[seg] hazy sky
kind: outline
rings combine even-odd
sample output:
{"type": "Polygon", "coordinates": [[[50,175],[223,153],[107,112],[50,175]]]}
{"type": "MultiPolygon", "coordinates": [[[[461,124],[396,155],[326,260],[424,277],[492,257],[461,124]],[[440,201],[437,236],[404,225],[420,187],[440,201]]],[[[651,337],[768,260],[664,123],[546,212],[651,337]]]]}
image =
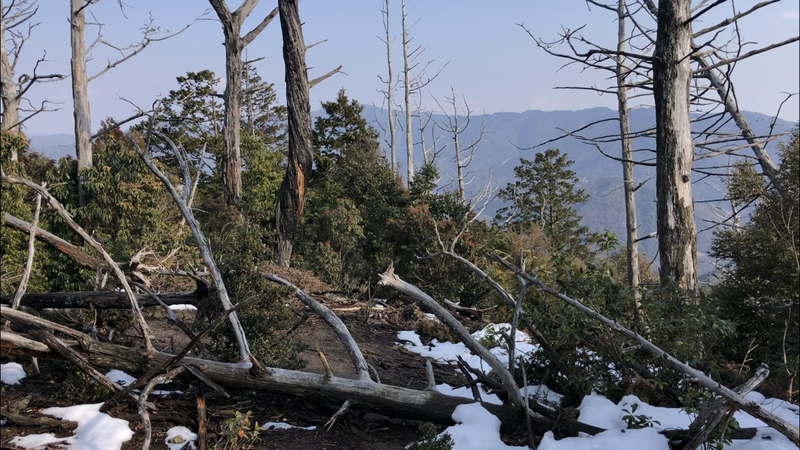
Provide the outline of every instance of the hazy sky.
{"type": "MultiPolygon", "coordinates": [[[[530,110],[573,110],[598,106],[617,107],[614,95],[600,96],[593,92],[554,90],[556,86],[573,85],[610,86],[607,75],[573,66],[558,70],[564,62],[541,51],[517,24],[523,23],[538,37],[553,39],[563,28],[574,29],[586,24],[583,34],[612,46],[617,31],[613,14],[596,8],[589,9],[584,1],[505,0],[501,1],[453,0],[410,0],[406,7],[409,23],[417,22],[411,31],[412,44],[428,46],[420,62],[432,61],[430,73],[449,63],[422,96],[424,107],[438,109],[431,96],[441,100],[454,88],[476,113],[530,110]]],[[[306,43],[328,40],[308,51],[307,58],[311,79],[342,64],[344,74],[337,74],[311,90],[311,107],[318,110],[320,102],[332,99],[343,86],[351,98],[380,106],[383,99],[379,77],[387,72],[385,46],[377,37],[384,35],[381,11],[383,0],[303,0],[300,5],[306,43]]],[[[123,120],[136,110],[120,96],[144,108],[176,87],[175,76],[210,68],[224,80],[224,53],[222,31],[213,11],[180,35],[167,41],[152,43],[144,52],[88,84],[94,131],[107,115],[123,120]]],[[[800,92],[798,47],[797,43],[737,64],[733,77],[741,108],[773,115],[787,92],[800,92]]],[[[103,0],[88,8],[103,26],[103,39],[121,47],[141,39],[140,29],[151,13],[156,24],[174,32],[210,7],[201,0],[125,0],[124,16],[116,0],[103,0]]],[[[41,22],[27,42],[16,75],[30,71],[35,60],[46,50],[48,62],[40,66],[39,73],[69,73],[69,44],[68,1],[42,0],[35,20],[41,22]]],[[[783,0],[740,21],[742,38],[752,49],[797,35],[800,27],[800,0],[783,0]]],[[[41,114],[27,123],[26,133],[36,135],[72,132],[71,94],[69,80],[32,87],[29,98],[36,105],[44,98],[62,103],[60,112],[41,114]]],[[[263,79],[274,83],[282,99],[284,71],[278,18],[247,49],[249,59],[265,57],[255,65],[263,79]]],[[[391,34],[396,37],[392,54],[394,71],[402,69],[402,49],[400,45],[399,0],[391,0],[391,34]]],[[[100,45],[92,51],[88,72],[94,74],[119,54],[100,45]]],[[[276,5],[275,1],[262,0],[243,27],[248,31],[276,5]]],[[[783,105],[781,118],[798,121],[798,96],[783,105]]],[[[731,10],[730,1],[696,27],[712,25],[731,10]]],[[[744,11],[757,1],[735,1],[736,8],[744,11]]],[[[87,41],[97,35],[97,27],[87,27],[87,41]]],[[[228,2],[235,9],[241,2],[228,2]]]]}

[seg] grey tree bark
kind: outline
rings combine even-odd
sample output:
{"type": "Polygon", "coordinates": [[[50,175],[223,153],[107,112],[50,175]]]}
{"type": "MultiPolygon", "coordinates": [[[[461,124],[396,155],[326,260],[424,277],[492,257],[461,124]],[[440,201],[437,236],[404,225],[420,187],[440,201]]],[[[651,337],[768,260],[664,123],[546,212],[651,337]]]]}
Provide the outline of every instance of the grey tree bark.
{"type": "Polygon", "coordinates": [[[244,67],[242,59],[242,51],[274,18],[278,12],[278,8],[273,9],[256,27],[244,36],[240,35],[242,25],[258,3],[258,0],[245,0],[236,11],[231,12],[224,0],[209,0],[221,23],[223,29],[226,58],[226,86],[224,94],[223,145],[222,171],[223,199],[229,205],[237,204],[241,198],[241,154],[240,150],[241,132],[242,72],[244,67]]]}
{"type": "MultiPolygon", "coordinates": [[[[84,0],[70,0],[71,81],[72,85],[74,125],[75,144],[79,170],[89,170],[92,166],[91,117],[88,96],[88,81],[86,69],[86,64],[84,0]]],[[[78,181],[78,188],[80,203],[84,204],[83,185],[86,180],[79,176],[78,181]]]]}
{"type": "Polygon", "coordinates": [[[627,16],[625,0],[619,0],[617,7],[618,31],[618,40],[616,62],[617,95],[621,144],[621,155],[623,171],[623,185],[625,201],[626,223],[627,273],[628,283],[634,293],[634,320],[637,328],[641,333],[641,294],[639,290],[640,274],[639,264],[637,219],[635,205],[635,190],[633,176],[633,161],[631,149],[632,140],[630,134],[629,113],[628,108],[626,79],[628,71],[625,65],[626,35],[626,24],[627,16]]]}
{"type": "Polygon", "coordinates": [[[390,136],[389,141],[391,160],[391,168],[393,173],[397,174],[396,161],[396,120],[393,108],[393,101],[394,83],[391,59],[391,40],[390,31],[389,0],[386,0],[384,14],[384,26],[386,34],[385,40],[387,59],[387,67],[388,75],[386,83],[387,87],[386,95],[387,101],[389,128],[390,136]]]}
{"type": "Polygon", "coordinates": [[[285,66],[286,94],[288,118],[288,159],[287,170],[277,196],[276,213],[276,229],[277,233],[276,252],[278,263],[286,268],[290,265],[293,240],[298,227],[304,204],[307,185],[311,174],[313,160],[312,141],[312,131],[309,98],[309,86],[305,56],[305,48],[298,8],[298,0],[279,0],[280,20],[283,39],[283,54],[285,66]]]}
{"type": "MultiPolygon", "coordinates": [[[[4,18],[0,21],[0,85],[3,110],[1,130],[19,131],[18,116],[19,103],[20,99],[16,94],[16,87],[13,81],[13,73],[6,49],[6,22],[4,18]]],[[[17,161],[17,152],[12,153],[12,161],[17,161]]]]}
{"type": "Polygon", "coordinates": [[[689,92],[691,76],[690,60],[692,33],[690,20],[691,0],[664,0],[659,2],[657,34],[653,65],[653,74],[656,117],[657,223],[660,263],[660,277],[663,285],[674,279],[682,290],[695,291],[697,286],[696,233],[691,186],[691,172],[694,154],[689,115],[689,92]]]}
{"type": "Polygon", "coordinates": [[[402,40],[404,63],[404,90],[405,112],[406,135],[407,153],[407,185],[409,185],[413,179],[414,172],[413,153],[413,141],[411,127],[411,102],[410,98],[411,92],[409,55],[408,46],[409,42],[408,35],[408,31],[406,25],[405,0],[401,0],[401,13],[402,35],[402,40]]]}

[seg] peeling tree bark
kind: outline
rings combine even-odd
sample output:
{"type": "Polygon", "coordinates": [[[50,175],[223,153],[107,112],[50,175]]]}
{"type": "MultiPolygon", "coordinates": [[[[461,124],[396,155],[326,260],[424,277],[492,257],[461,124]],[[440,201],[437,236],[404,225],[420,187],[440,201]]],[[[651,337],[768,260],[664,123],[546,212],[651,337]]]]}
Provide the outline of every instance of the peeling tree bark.
{"type": "MultiPolygon", "coordinates": [[[[1,129],[15,132],[19,132],[19,119],[18,112],[20,104],[20,98],[17,94],[15,85],[13,79],[13,73],[6,49],[5,37],[6,29],[5,19],[0,18],[0,84],[3,109],[2,118],[2,122],[1,129]]],[[[10,159],[15,162],[18,158],[16,150],[14,149],[10,159]]]]}
{"type": "Polygon", "coordinates": [[[307,185],[311,174],[313,160],[312,145],[312,131],[309,98],[309,87],[305,57],[305,47],[299,15],[297,0],[279,0],[280,20],[283,38],[283,52],[287,95],[288,127],[288,159],[287,170],[277,196],[276,213],[276,229],[277,233],[276,252],[278,263],[286,268],[290,265],[293,241],[298,227],[304,204],[307,185]]]}
{"type": "Polygon", "coordinates": [[[667,284],[673,278],[680,288],[692,292],[697,288],[696,233],[691,186],[691,172],[694,155],[689,116],[689,99],[691,74],[690,60],[692,32],[690,21],[691,0],[664,0],[659,2],[657,39],[655,48],[653,69],[656,116],[657,212],[657,225],[660,261],[660,276],[662,284],[667,284]]]}

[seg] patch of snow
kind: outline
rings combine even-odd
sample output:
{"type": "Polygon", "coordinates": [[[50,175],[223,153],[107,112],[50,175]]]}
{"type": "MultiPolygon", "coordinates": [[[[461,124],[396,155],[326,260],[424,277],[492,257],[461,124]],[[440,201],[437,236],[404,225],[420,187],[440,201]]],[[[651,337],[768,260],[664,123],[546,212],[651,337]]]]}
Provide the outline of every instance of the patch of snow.
{"type": "Polygon", "coordinates": [[[193,305],[189,304],[174,304],[176,305],[171,305],[168,307],[172,310],[197,310],[197,307],[193,305]]]}
{"type": "MultiPolygon", "coordinates": [[[[437,391],[445,395],[473,399],[473,397],[471,389],[467,387],[453,387],[448,384],[444,383],[436,386],[437,391]]],[[[494,394],[481,391],[481,397],[484,402],[498,405],[502,405],[502,401],[494,394]]]]}
{"type": "Polygon", "coordinates": [[[651,428],[630,430],[608,430],[593,436],[579,437],[568,437],[556,441],[553,434],[550,430],[544,435],[537,450],[582,450],[586,449],[597,450],[671,450],[666,436],[659,435],[657,429],[651,428]]]}
{"type": "Polygon", "coordinates": [[[497,450],[515,449],[528,450],[527,446],[516,447],[507,445],[501,441],[499,432],[501,424],[499,419],[490,413],[478,403],[473,404],[466,404],[457,406],[451,418],[458,423],[447,428],[443,433],[449,433],[453,440],[454,444],[453,450],[484,450],[488,449],[497,450]]]}
{"type": "Polygon", "coordinates": [[[124,387],[130,385],[137,379],[123,371],[117,369],[113,369],[106,373],[105,376],[124,387]]]}
{"type": "Polygon", "coordinates": [[[197,438],[197,435],[187,428],[182,426],[177,426],[169,429],[166,434],[164,442],[170,450],[181,450],[188,440],[190,443],[188,448],[193,450],[196,449],[195,442],[197,438]]]}
{"type": "Polygon", "coordinates": [[[268,422],[263,424],[261,428],[265,430],[278,430],[296,428],[304,430],[315,430],[317,426],[302,427],[293,425],[283,422],[268,422]]]}
{"type": "Polygon", "coordinates": [[[20,380],[24,379],[26,376],[24,369],[20,364],[13,362],[8,363],[0,365],[0,380],[3,384],[12,385],[20,384],[20,380]]]}
{"type": "Polygon", "coordinates": [[[102,403],[97,404],[79,405],[63,408],[58,407],[45,409],[40,413],[50,415],[63,420],[77,422],[78,426],[74,431],[74,435],[66,438],[57,438],[52,434],[44,434],[15,437],[11,442],[15,445],[27,449],[39,447],[52,443],[66,443],[69,450],[94,450],[101,449],[106,450],[121,449],[122,443],[132,439],[133,433],[125,420],[113,418],[99,411],[102,403]]]}

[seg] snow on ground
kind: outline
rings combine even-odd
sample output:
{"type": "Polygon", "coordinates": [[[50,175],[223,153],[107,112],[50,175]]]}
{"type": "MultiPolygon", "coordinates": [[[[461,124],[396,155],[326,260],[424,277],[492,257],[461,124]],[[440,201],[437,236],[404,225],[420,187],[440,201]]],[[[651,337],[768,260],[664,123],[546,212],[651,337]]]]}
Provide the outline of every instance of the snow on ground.
{"type": "Polygon", "coordinates": [[[176,305],[171,305],[169,306],[171,310],[197,310],[197,309],[194,305],[188,304],[174,304],[176,305]]]}
{"type": "Polygon", "coordinates": [[[195,450],[196,448],[195,442],[197,438],[196,434],[187,428],[182,426],[178,426],[169,429],[166,434],[164,442],[170,450],[182,450],[187,441],[191,442],[188,448],[191,450],[195,450]]]}
{"type": "Polygon", "coordinates": [[[57,438],[51,433],[15,437],[11,442],[15,445],[27,449],[37,448],[46,445],[56,443],[66,444],[69,450],[95,450],[100,449],[107,450],[120,449],[123,443],[133,438],[133,433],[130,429],[127,421],[111,417],[98,411],[102,403],[61,408],[57,407],[44,409],[41,413],[59,418],[63,420],[77,422],[78,426],[74,431],[74,435],[66,438],[57,438]]]}
{"type": "MultiPolygon", "coordinates": [[[[115,382],[124,387],[129,385],[136,381],[137,379],[123,371],[116,369],[112,369],[108,373],[104,374],[111,380],[115,382]]],[[[182,392],[178,390],[174,391],[164,390],[153,390],[149,395],[160,396],[167,396],[174,393],[177,394],[181,394],[182,392]]],[[[141,392],[137,389],[134,389],[134,392],[141,392]]]]}
{"type": "MultiPolygon", "coordinates": [[[[584,449],[601,450],[670,450],[667,438],[658,434],[659,430],[671,428],[688,428],[694,418],[679,408],[667,408],[648,405],[632,395],[624,397],[616,404],[604,396],[593,393],[584,398],[579,408],[579,421],[608,430],[593,436],[574,437],[555,440],[552,431],[545,434],[538,449],[543,450],[580,450],[584,449]],[[623,417],[630,414],[648,416],[653,426],[641,429],[626,429],[627,425],[623,417]]],[[[499,439],[499,420],[478,404],[458,406],[452,417],[458,424],[447,428],[443,433],[450,433],[455,443],[454,450],[518,448],[505,446],[499,439]]],[[[490,368],[468,350],[465,345],[434,340],[424,346],[415,331],[400,331],[397,338],[408,350],[439,361],[454,363],[459,355],[471,366],[489,372],[490,368]]],[[[796,450],[795,446],[786,437],[745,412],[737,411],[734,416],[742,428],[759,427],[757,435],[749,440],[735,440],[728,450],[796,450]]],[[[510,324],[493,324],[472,334],[478,341],[488,346],[495,345],[490,350],[504,365],[508,365],[508,348],[501,334],[510,330],[510,324]]],[[[768,398],[754,391],[746,397],[796,426],[800,426],[800,407],[778,399],[768,398]]],[[[530,385],[527,390],[529,398],[537,398],[557,405],[563,396],[544,386],[530,385]]],[[[538,348],[525,333],[517,331],[515,340],[516,354],[533,352],[538,348]]],[[[471,390],[465,387],[455,388],[446,384],[437,385],[437,390],[443,394],[472,398],[471,390]]],[[[499,404],[496,395],[483,393],[481,398],[488,403],[499,404]]]]}
{"type": "MultiPolygon", "coordinates": [[[[545,434],[539,446],[539,450],[637,450],[642,449],[669,450],[667,439],[657,433],[662,428],[687,428],[693,418],[678,408],[666,408],[651,406],[630,395],[615,403],[603,396],[594,393],[585,397],[579,407],[580,421],[608,429],[599,435],[574,437],[556,440],[551,431],[545,434]],[[645,415],[651,419],[653,427],[627,430],[624,416],[632,412],[636,415],[645,415]]],[[[45,409],[41,413],[79,423],[73,436],[59,439],[52,434],[39,434],[13,438],[12,443],[26,449],[39,448],[49,444],[58,443],[71,450],[120,449],[122,444],[133,437],[128,422],[99,412],[100,404],[45,409]]],[[[502,450],[528,448],[507,446],[499,439],[500,420],[478,404],[466,404],[456,408],[452,418],[458,423],[446,429],[455,442],[454,450],[502,450]]],[[[397,337],[410,351],[445,362],[453,362],[459,354],[472,366],[489,372],[489,368],[467,350],[463,344],[441,343],[435,340],[425,346],[414,331],[400,331],[397,337]]],[[[760,427],[757,434],[753,439],[734,441],[729,450],[792,450],[796,448],[786,437],[749,415],[740,411],[735,416],[741,427],[760,427]]],[[[799,406],[753,392],[747,398],[795,425],[800,427],[800,410],[799,406]]],[[[493,345],[491,350],[504,364],[508,364],[508,348],[501,336],[511,328],[507,323],[488,326],[472,335],[485,344],[493,345]]],[[[173,427],[168,432],[164,443],[172,450],[179,448],[187,441],[194,441],[197,435],[184,427],[173,427]]],[[[26,376],[22,366],[15,362],[0,366],[3,384],[17,384],[26,376]]],[[[531,385],[527,389],[529,397],[557,404],[563,397],[545,386],[531,385]]],[[[516,340],[517,355],[537,350],[525,333],[517,332],[516,340]]],[[[442,383],[436,389],[445,394],[473,398],[469,388],[456,388],[442,383]]],[[[133,382],[134,378],[122,371],[112,369],[107,376],[123,385],[133,382]]],[[[270,422],[263,425],[264,429],[299,428],[313,431],[316,427],[298,427],[282,422],[270,422]]],[[[483,400],[489,403],[500,404],[496,395],[483,393],[483,400]]]]}
{"type": "Polygon", "coordinates": [[[8,363],[0,365],[0,382],[9,385],[20,384],[20,380],[25,378],[26,374],[23,368],[20,364],[13,362],[8,363]]]}
{"type": "Polygon", "coordinates": [[[453,450],[479,450],[528,449],[528,446],[518,447],[508,446],[501,441],[499,432],[501,424],[500,420],[489,412],[479,404],[465,404],[457,406],[452,417],[458,424],[447,428],[446,432],[450,434],[454,442],[453,450]]]}
{"type": "Polygon", "coordinates": [[[317,426],[302,427],[289,424],[285,422],[268,422],[263,424],[261,428],[265,430],[278,430],[296,428],[304,430],[315,430],[317,426]]]}

